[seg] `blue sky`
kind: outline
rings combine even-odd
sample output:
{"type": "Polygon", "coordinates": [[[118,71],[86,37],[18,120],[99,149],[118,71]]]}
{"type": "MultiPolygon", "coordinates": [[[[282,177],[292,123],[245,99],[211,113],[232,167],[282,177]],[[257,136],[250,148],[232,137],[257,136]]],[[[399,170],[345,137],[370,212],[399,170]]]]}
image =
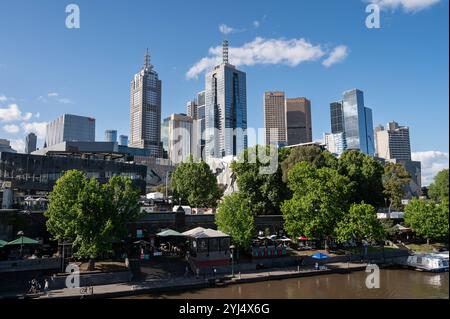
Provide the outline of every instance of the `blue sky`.
{"type": "Polygon", "coordinates": [[[185,103],[204,87],[204,73],[187,72],[203,58],[215,58],[209,50],[221,44],[225,30],[237,65],[247,73],[249,127],[263,127],[263,92],[269,90],[284,90],[288,97],[304,96],[312,100],[313,139],[321,139],[324,132],[330,132],[329,103],[340,98],[343,91],[357,87],[365,92],[366,105],[373,109],[374,125],[394,120],[410,127],[412,148],[416,159],[423,160],[430,174],[448,165],[449,56],[448,29],[448,0],[360,0],[342,1],[322,0],[282,1],[230,0],[222,3],[202,0],[192,1],[128,1],[74,0],[81,10],[81,29],[69,29],[65,27],[67,1],[44,0],[40,1],[0,0],[0,138],[9,138],[19,150],[27,131],[36,130],[41,136],[46,123],[64,112],[95,117],[97,139],[102,141],[104,129],[117,129],[120,134],[129,134],[129,85],[133,76],[141,67],[145,50],[149,46],[153,63],[163,82],[163,117],[175,112],[185,112],[185,103]],[[381,26],[378,30],[365,28],[366,6],[371,1],[381,5],[381,26]],[[337,47],[333,60],[328,59],[337,47]]]}

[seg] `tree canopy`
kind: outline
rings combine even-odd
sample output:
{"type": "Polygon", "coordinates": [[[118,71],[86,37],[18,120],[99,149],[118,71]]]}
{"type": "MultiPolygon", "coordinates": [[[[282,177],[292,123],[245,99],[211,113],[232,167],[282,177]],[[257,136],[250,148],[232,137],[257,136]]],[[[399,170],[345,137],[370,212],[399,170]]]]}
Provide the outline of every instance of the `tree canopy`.
{"type": "Polygon", "coordinates": [[[269,214],[279,214],[279,208],[282,202],[287,196],[288,191],[286,186],[282,179],[282,174],[281,169],[278,163],[279,156],[277,155],[278,150],[272,146],[257,146],[247,149],[239,155],[238,159],[231,164],[231,168],[237,177],[237,183],[239,191],[245,198],[249,200],[251,209],[254,214],[262,215],[269,214]]]}
{"type": "Polygon", "coordinates": [[[172,175],[171,182],[173,193],[173,198],[176,200],[181,197],[182,202],[188,203],[191,207],[200,208],[215,208],[219,199],[222,197],[223,192],[219,189],[216,178],[207,163],[203,161],[199,162],[194,162],[192,157],[186,162],[180,163],[172,175]]]}
{"type": "Polygon", "coordinates": [[[65,173],[56,183],[50,195],[48,211],[44,214],[47,218],[47,229],[52,234],[54,239],[64,241],[73,241],[75,256],[82,258],[88,258],[92,259],[109,254],[112,250],[112,243],[116,240],[122,240],[126,235],[127,231],[126,227],[127,223],[137,220],[140,215],[139,191],[133,188],[130,178],[116,176],[111,178],[107,184],[100,185],[96,179],[87,179],[83,171],[71,170],[65,173]]]}
{"type": "Polygon", "coordinates": [[[384,227],[377,218],[377,214],[375,208],[368,204],[360,203],[362,204],[352,204],[348,213],[344,214],[343,218],[338,223],[336,229],[337,240],[340,242],[344,242],[353,239],[357,241],[365,240],[370,241],[378,240],[382,239],[385,233],[384,227]]]}
{"type": "Polygon", "coordinates": [[[388,198],[390,203],[390,207],[394,209],[399,211],[403,210],[402,200],[405,194],[405,186],[408,185],[411,179],[410,174],[406,170],[402,164],[398,163],[387,163],[384,168],[383,183],[384,191],[384,195],[388,198]]]}
{"type": "Polygon", "coordinates": [[[251,244],[254,233],[254,216],[251,210],[249,202],[241,193],[234,193],[232,195],[226,196],[220,204],[217,211],[215,221],[218,227],[218,229],[231,236],[234,244],[242,248],[248,248],[251,244]]]}
{"type": "Polygon", "coordinates": [[[348,210],[348,201],[352,190],[350,182],[347,177],[341,175],[335,170],[331,168],[325,167],[318,169],[311,164],[304,162],[300,162],[293,167],[289,172],[288,177],[288,185],[293,193],[292,199],[285,201],[282,206],[282,211],[285,224],[285,229],[289,235],[294,236],[305,235],[309,237],[322,238],[333,235],[336,224],[340,219],[344,212],[348,210]]]}
{"type": "Polygon", "coordinates": [[[441,202],[444,200],[448,201],[449,197],[449,169],[446,169],[442,170],[436,175],[432,184],[430,184],[428,194],[430,198],[431,199],[437,202],[441,202]]]}

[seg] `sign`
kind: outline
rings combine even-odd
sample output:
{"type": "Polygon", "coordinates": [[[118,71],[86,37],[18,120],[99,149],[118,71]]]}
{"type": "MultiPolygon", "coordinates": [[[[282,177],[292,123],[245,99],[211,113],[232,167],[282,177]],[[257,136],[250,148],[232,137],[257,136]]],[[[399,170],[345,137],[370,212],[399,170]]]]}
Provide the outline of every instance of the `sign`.
{"type": "Polygon", "coordinates": [[[12,184],[11,185],[11,181],[4,181],[2,184],[2,188],[4,189],[8,188],[11,188],[12,184]]]}

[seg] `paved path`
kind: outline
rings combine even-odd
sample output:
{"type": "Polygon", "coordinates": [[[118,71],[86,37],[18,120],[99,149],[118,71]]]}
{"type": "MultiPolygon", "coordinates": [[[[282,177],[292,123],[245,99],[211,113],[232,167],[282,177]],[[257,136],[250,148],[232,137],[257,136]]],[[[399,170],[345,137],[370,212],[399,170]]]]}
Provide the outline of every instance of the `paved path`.
{"type": "MultiPolygon", "coordinates": [[[[50,291],[49,295],[42,295],[37,298],[41,299],[56,298],[80,298],[103,297],[114,297],[127,296],[148,293],[157,293],[162,291],[188,289],[204,288],[209,286],[209,280],[215,281],[213,277],[204,278],[206,277],[197,278],[193,276],[187,277],[176,277],[169,279],[161,279],[149,280],[137,283],[127,283],[104,285],[95,286],[88,288],[78,288],[54,290],[50,291]]],[[[331,263],[326,265],[327,269],[317,270],[310,266],[302,267],[298,268],[294,267],[266,270],[255,272],[248,272],[235,275],[234,279],[230,276],[218,277],[218,281],[222,281],[225,284],[233,284],[258,281],[317,275],[346,271],[356,271],[364,269],[367,264],[355,263],[331,263]]]]}

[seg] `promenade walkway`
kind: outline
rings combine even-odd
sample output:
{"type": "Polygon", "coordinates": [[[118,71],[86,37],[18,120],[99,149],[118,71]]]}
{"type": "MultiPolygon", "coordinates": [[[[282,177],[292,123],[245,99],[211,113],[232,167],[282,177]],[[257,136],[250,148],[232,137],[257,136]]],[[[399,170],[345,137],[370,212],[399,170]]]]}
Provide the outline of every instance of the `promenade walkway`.
{"type": "MultiPolygon", "coordinates": [[[[326,269],[315,270],[314,267],[309,266],[262,270],[262,271],[240,273],[236,273],[233,279],[231,275],[212,277],[203,277],[197,278],[191,275],[187,276],[159,279],[148,280],[135,283],[125,283],[76,288],[68,288],[56,290],[51,290],[48,295],[33,296],[40,299],[81,298],[96,298],[100,297],[105,298],[122,297],[148,293],[155,293],[180,290],[205,288],[210,287],[212,283],[225,285],[270,280],[319,275],[352,271],[360,271],[365,269],[366,263],[344,263],[331,263],[326,265],[326,269]]],[[[11,295],[8,297],[15,297],[11,295]]]]}

